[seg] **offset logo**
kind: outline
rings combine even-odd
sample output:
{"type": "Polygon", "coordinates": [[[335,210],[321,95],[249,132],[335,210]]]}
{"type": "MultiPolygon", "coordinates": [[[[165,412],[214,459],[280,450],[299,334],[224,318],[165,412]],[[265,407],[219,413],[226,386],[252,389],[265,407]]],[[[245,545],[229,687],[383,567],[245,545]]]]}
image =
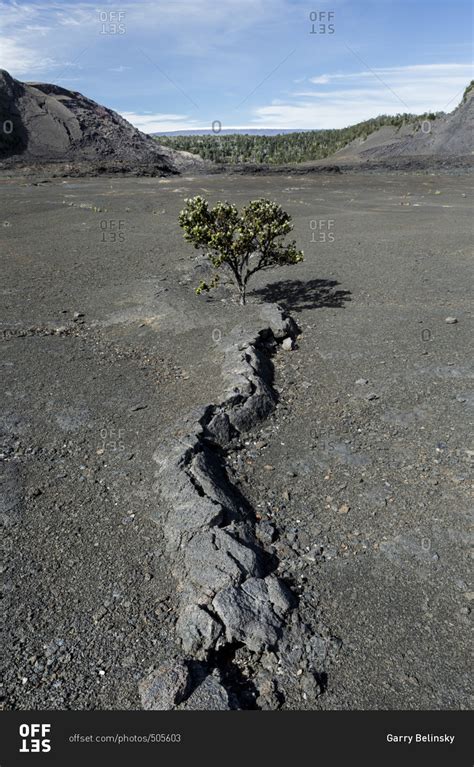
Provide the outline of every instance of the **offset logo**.
{"type": "Polygon", "coordinates": [[[51,742],[50,740],[51,724],[35,724],[21,724],[19,728],[19,732],[21,740],[21,745],[19,749],[19,753],[46,753],[51,751],[51,742]]]}

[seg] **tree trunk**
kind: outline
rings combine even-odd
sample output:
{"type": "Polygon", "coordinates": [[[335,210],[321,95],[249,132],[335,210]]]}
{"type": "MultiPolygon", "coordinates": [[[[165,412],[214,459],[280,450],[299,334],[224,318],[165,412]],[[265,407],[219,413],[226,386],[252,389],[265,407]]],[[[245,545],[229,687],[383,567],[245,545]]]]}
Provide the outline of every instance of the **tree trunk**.
{"type": "Polygon", "coordinates": [[[240,288],[240,305],[242,306],[246,305],[246,286],[244,285],[243,284],[240,288]]]}

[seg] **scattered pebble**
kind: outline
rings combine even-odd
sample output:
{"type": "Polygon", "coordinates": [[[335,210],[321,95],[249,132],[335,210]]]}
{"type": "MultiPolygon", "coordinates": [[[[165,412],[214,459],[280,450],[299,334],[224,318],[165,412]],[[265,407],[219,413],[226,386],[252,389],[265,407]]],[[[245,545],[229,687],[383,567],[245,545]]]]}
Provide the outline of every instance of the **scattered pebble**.
{"type": "Polygon", "coordinates": [[[445,323],[448,324],[455,324],[458,322],[457,318],[453,317],[448,317],[445,319],[445,323]]]}

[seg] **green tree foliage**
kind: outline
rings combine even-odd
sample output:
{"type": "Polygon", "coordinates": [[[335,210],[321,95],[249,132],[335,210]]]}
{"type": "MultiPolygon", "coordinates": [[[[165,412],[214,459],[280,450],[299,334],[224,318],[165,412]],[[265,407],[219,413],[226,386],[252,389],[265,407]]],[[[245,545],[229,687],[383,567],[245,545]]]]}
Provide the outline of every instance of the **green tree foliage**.
{"type": "MultiPolygon", "coordinates": [[[[295,240],[284,245],[283,238],[294,229],[290,217],[276,202],[264,199],[253,200],[239,212],[236,206],[227,202],[218,202],[212,209],[202,196],[185,199],[185,207],[179,215],[179,224],[184,229],[184,238],[198,249],[203,249],[215,270],[224,267],[231,276],[238,290],[241,305],[245,305],[247,285],[252,275],[259,271],[276,265],[295,264],[303,260],[303,252],[297,249],[295,240]]],[[[209,290],[219,284],[219,275],[217,271],[209,285],[202,280],[195,293],[209,290]]]]}
{"type": "Polygon", "coordinates": [[[434,119],[436,115],[430,113],[424,115],[400,114],[393,116],[384,115],[341,129],[308,131],[266,136],[243,134],[222,135],[156,136],[159,143],[177,150],[183,150],[198,154],[204,159],[223,164],[280,164],[313,161],[328,157],[355,140],[363,141],[374,131],[384,126],[391,126],[398,130],[407,123],[416,128],[423,120],[434,119]]]}

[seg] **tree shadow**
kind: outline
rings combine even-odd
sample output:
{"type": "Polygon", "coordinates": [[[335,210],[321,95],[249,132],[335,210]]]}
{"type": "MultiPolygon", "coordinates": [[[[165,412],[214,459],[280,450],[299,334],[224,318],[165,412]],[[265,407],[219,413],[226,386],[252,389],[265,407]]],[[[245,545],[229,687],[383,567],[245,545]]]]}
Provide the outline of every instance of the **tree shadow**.
{"type": "Polygon", "coordinates": [[[313,309],[325,307],[336,308],[344,308],[344,304],[351,300],[351,291],[335,289],[340,284],[337,280],[321,279],[314,279],[306,282],[299,280],[283,280],[269,284],[262,288],[253,291],[253,295],[257,296],[267,302],[274,302],[279,304],[288,311],[299,312],[308,309],[313,309]]]}

